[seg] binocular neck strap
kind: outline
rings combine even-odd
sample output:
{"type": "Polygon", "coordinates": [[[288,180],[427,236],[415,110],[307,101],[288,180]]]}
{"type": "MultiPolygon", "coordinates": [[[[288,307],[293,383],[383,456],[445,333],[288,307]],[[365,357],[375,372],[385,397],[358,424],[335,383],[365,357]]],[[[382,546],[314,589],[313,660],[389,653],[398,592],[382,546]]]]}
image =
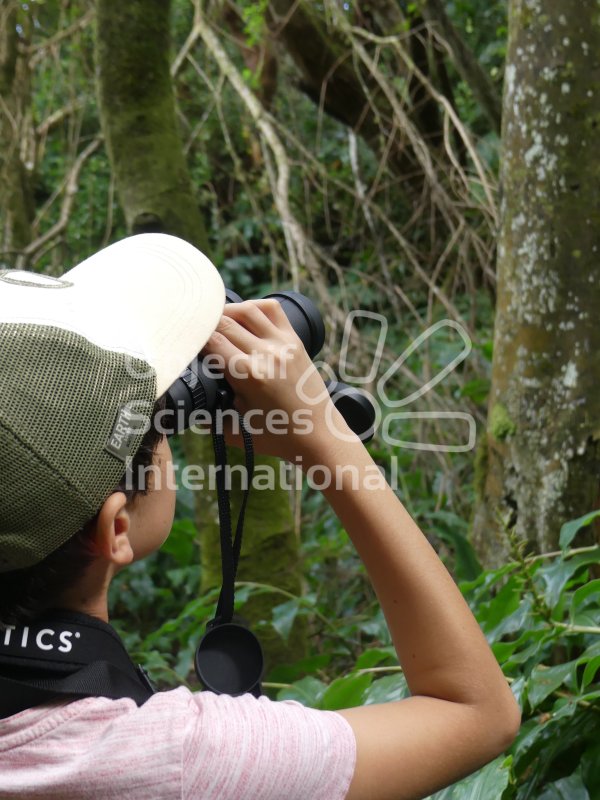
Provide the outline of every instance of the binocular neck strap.
{"type": "Polygon", "coordinates": [[[222,571],[222,585],[215,617],[213,624],[230,623],[233,617],[235,593],[235,583],[242,542],[244,517],[254,471],[254,455],[251,435],[244,425],[243,417],[238,412],[240,428],[244,439],[247,484],[243,491],[243,496],[237,522],[235,537],[232,541],[232,530],[229,491],[226,484],[227,459],[224,432],[217,432],[215,418],[213,418],[212,435],[215,458],[219,518],[222,571]]]}

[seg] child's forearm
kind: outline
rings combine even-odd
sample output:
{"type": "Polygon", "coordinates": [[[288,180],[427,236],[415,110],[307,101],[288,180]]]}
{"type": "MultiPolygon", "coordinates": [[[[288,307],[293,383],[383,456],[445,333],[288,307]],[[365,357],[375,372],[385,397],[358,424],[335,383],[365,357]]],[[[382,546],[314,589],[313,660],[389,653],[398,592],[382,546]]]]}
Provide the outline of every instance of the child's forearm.
{"type": "MultiPolygon", "coordinates": [[[[354,544],[366,568],[385,615],[399,659],[412,694],[425,695],[467,704],[484,704],[501,709],[515,705],[510,690],[484,637],[461,594],[433,549],[387,483],[382,480],[380,488],[372,488],[375,464],[360,440],[342,441],[327,431],[325,426],[311,438],[310,451],[303,455],[305,467],[320,465],[333,477],[330,485],[323,492],[354,544]],[[355,474],[339,469],[350,464],[355,474]],[[341,481],[336,481],[336,467],[341,481]]],[[[343,429],[344,422],[338,417],[336,424],[343,429]]]]}

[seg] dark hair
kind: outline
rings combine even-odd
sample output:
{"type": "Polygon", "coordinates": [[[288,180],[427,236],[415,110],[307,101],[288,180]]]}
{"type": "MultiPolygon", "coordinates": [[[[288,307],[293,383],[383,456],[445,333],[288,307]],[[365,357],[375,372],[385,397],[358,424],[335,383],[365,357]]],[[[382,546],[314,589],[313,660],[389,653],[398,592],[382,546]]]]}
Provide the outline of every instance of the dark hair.
{"type": "MultiPolygon", "coordinates": [[[[51,607],[54,601],[80,577],[96,558],[92,537],[100,510],[82,526],[80,530],[43,560],[31,567],[7,572],[0,575],[0,627],[16,624],[33,619],[43,611],[51,607]]],[[[131,463],[131,474],[126,472],[114,490],[122,492],[126,495],[128,503],[133,503],[137,496],[147,494],[149,489],[145,480],[146,470],[153,462],[154,453],[162,437],[152,423],[131,463]]],[[[155,404],[152,414],[153,421],[157,412],[165,408],[165,400],[162,396],[155,404]]]]}

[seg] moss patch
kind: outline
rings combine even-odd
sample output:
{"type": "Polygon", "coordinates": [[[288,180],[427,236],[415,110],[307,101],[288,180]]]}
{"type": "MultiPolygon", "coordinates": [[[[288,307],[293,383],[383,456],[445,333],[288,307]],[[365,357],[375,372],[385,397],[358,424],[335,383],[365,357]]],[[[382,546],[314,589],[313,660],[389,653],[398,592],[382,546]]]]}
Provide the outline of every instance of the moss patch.
{"type": "Polygon", "coordinates": [[[492,408],[489,421],[489,430],[492,435],[497,441],[501,441],[512,435],[516,432],[516,425],[511,419],[505,406],[498,403],[492,408]]]}

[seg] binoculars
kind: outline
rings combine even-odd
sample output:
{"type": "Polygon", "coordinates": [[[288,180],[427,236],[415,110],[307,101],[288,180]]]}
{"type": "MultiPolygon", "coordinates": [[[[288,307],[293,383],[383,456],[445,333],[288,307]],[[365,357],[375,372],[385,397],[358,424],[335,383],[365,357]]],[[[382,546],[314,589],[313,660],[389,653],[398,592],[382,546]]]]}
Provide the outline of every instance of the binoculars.
{"type": "MultiPolygon", "coordinates": [[[[203,357],[198,355],[183,372],[167,392],[167,409],[173,413],[167,416],[169,429],[175,433],[183,431],[192,424],[194,412],[205,411],[212,415],[215,411],[233,408],[234,393],[231,387],[223,377],[216,377],[203,357]]],[[[319,353],[324,343],[325,329],[321,314],[312,301],[302,294],[291,291],[280,291],[265,296],[278,301],[296,333],[312,360],[319,353]]],[[[373,437],[376,413],[371,401],[357,389],[341,382],[329,380],[325,382],[330,397],[352,431],[364,441],[368,441],[373,437]]],[[[242,302],[242,298],[230,289],[226,289],[226,303],[242,302]]]]}

